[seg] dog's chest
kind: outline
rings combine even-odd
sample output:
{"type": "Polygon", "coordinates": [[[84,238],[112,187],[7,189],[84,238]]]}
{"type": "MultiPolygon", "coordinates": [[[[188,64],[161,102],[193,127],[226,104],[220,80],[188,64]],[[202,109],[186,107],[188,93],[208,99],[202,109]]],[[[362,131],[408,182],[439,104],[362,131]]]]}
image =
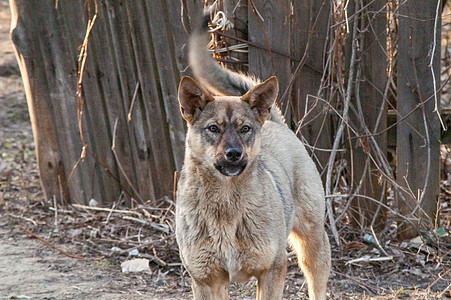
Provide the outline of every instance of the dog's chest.
{"type": "Polygon", "coordinates": [[[238,190],[221,188],[209,189],[198,187],[202,185],[195,185],[197,189],[192,189],[190,196],[180,193],[184,196],[179,199],[179,212],[178,221],[180,249],[186,265],[192,276],[206,280],[215,274],[226,274],[230,281],[239,282],[247,281],[251,276],[258,276],[259,272],[271,266],[281,243],[285,238],[276,234],[273,229],[277,227],[275,223],[279,222],[283,223],[283,217],[276,214],[274,208],[261,201],[261,189],[250,189],[238,190]]]}
{"type": "Polygon", "coordinates": [[[205,219],[208,236],[206,236],[204,241],[200,241],[199,245],[202,249],[199,254],[205,251],[209,252],[213,260],[217,261],[216,267],[225,270],[228,274],[229,280],[233,282],[244,282],[248,280],[258,272],[260,268],[264,268],[273,260],[277,247],[275,240],[268,237],[265,231],[264,221],[260,215],[242,208],[231,214],[226,214],[217,218],[209,218],[205,219]]]}

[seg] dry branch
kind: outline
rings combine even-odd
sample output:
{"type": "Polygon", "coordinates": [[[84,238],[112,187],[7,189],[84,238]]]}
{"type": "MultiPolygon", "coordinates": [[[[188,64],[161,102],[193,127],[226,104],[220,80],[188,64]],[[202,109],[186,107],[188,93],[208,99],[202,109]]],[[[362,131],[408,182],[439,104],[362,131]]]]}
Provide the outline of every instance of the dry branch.
{"type": "Polygon", "coordinates": [[[72,204],[72,206],[78,208],[86,210],[100,211],[105,212],[111,212],[123,214],[127,214],[140,215],[139,213],[134,211],[128,210],[122,210],[114,209],[99,207],[88,206],[79,204],[72,204]]]}
{"type": "MultiPolygon", "coordinates": [[[[344,100],[344,106],[342,116],[342,121],[341,121],[336,134],[335,137],[327,169],[326,182],[326,195],[332,195],[332,173],[334,169],[334,165],[337,151],[341,142],[347,119],[353,89],[356,58],[357,38],[357,22],[354,22],[353,30],[352,35],[352,49],[347,88],[346,97],[344,100]]],[[[327,212],[332,232],[334,236],[336,244],[340,246],[341,243],[339,238],[332,207],[332,198],[328,198],[326,202],[327,212]]],[[[356,1],[356,11],[358,7],[358,5],[356,1]]]]}
{"type": "Polygon", "coordinates": [[[88,258],[72,254],[69,253],[57,247],[53,244],[51,243],[39,236],[27,229],[21,226],[18,226],[18,228],[26,232],[32,236],[36,238],[45,244],[51,247],[56,250],[62,254],[67,256],[71,258],[80,259],[94,259],[92,258],[88,258]]]}

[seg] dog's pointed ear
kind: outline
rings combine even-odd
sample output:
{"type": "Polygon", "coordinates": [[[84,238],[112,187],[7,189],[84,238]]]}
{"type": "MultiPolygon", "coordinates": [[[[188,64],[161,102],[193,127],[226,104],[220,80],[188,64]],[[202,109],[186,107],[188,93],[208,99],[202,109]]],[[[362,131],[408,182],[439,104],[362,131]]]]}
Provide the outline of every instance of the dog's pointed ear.
{"type": "Polygon", "coordinates": [[[263,124],[269,116],[271,108],[275,101],[277,97],[278,93],[278,81],[275,75],[264,82],[255,86],[244,95],[240,98],[244,101],[248,103],[256,115],[257,119],[263,124]]]}
{"type": "Polygon", "coordinates": [[[200,84],[200,83],[190,77],[186,76],[181,79],[178,91],[178,98],[180,106],[181,115],[188,123],[192,123],[196,119],[203,108],[207,103],[214,100],[214,97],[204,88],[200,84]]]}

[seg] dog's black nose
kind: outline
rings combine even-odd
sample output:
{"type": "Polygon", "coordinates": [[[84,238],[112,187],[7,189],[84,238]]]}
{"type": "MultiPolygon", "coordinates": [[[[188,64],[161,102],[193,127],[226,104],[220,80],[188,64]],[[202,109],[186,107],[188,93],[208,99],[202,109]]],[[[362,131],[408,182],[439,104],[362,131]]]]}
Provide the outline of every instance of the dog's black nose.
{"type": "Polygon", "coordinates": [[[234,162],[240,160],[242,156],[242,152],[241,149],[237,148],[230,148],[225,151],[225,156],[228,161],[234,162]]]}

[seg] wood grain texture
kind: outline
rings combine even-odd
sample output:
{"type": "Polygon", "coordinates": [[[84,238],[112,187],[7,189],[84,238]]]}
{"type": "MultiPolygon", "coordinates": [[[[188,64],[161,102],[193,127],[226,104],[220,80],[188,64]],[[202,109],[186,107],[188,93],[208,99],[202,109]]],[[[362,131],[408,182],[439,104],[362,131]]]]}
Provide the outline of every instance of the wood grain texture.
{"type": "Polygon", "coordinates": [[[300,0],[293,1],[294,13],[291,22],[292,41],[293,45],[291,50],[294,61],[292,63],[292,72],[293,74],[304,56],[305,60],[294,82],[291,97],[289,100],[290,110],[292,114],[293,123],[298,124],[301,122],[301,134],[312,147],[307,149],[314,154],[315,161],[320,172],[325,168],[329,158],[329,153],[324,151],[314,150],[315,148],[326,149],[331,149],[331,144],[332,136],[327,104],[316,99],[316,97],[326,98],[327,91],[321,88],[321,83],[325,61],[326,50],[328,46],[327,39],[329,34],[330,18],[330,1],[300,0]]]}
{"type": "MultiPolygon", "coordinates": [[[[387,16],[385,6],[387,1],[381,0],[374,1],[362,1],[365,8],[359,19],[360,36],[358,36],[360,49],[358,62],[360,71],[360,77],[351,101],[354,108],[349,115],[349,122],[357,132],[357,137],[352,134],[350,154],[352,153],[353,169],[350,174],[354,174],[352,186],[357,193],[370,197],[385,204],[387,190],[383,188],[384,177],[374,162],[379,157],[370,138],[358,138],[358,136],[366,136],[371,133],[383,132],[387,126],[387,107],[384,93],[388,76],[387,72],[388,62],[386,43],[386,36],[387,16]],[[370,159],[371,154],[374,160],[370,159]]],[[[376,202],[363,198],[355,197],[351,205],[351,222],[356,228],[373,226],[379,230],[384,229],[386,218],[384,208],[376,202]]],[[[375,141],[383,154],[387,153],[387,137],[385,133],[375,137],[375,141]]]]}
{"type": "Polygon", "coordinates": [[[263,80],[265,80],[271,76],[276,75],[279,81],[279,90],[281,95],[286,90],[291,73],[291,66],[289,57],[290,49],[290,38],[289,11],[280,0],[252,0],[253,6],[249,2],[248,9],[248,38],[251,43],[261,46],[263,48],[258,48],[250,45],[248,58],[249,66],[249,73],[254,75],[263,80]],[[270,55],[270,50],[274,50],[281,53],[286,54],[286,56],[282,56],[273,52],[270,55]],[[257,15],[260,14],[263,20],[257,15]]]}
{"type": "Polygon", "coordinates": [[[150,4],[145,1],[122,2],[116,1],[98,1],[98,15],[89,39],[86,64],[83,76],[82,94],[84,102],[82,118],[82,129],[87,145],[87,155],[78,163],[83,147],[77,122],[77,80],[78,56],[86,31],[88,20],[93,17],[95,1],[75,1],[59,2],[56,8],[54,1],[43,1],[38,4],[27,1],[12,1],[18,21],[13,27],[13,36],[27,88],[27,94],[37,147],[41,177],[47,198],[56,197],[62,202],[60,195],[69,202],[87,203],[92,197],[105,206],[119,199],[122,190],[130,198],[154,201],[172,193],[173,170],[181,167],[183,156],[184,126],[179,113],[177,98],[177,84],[181,76],[176,58],[182,44],[180,31],[182,27],[179,19],[173,18],[171,22],[166,22],[170,12],[166,3],[159,2],[150,4]],[[113,126],[118,121],[115,134],[117,161],[111,150],[113,139],[113,126]],[[136,90],[135,105],[131,105],[136,90]],[[129,112],[133,118],[127,120],[129,112]]]}
{"type": "MultiPolygon", "coordinates": [[[[431,55],[433,55],[433,66],[435,74],[436,86],[439,86],[440,72],[440,14],[436,17],[437,0],[431,1],[411,0],[400,4],[399,31],[399,46],[398,55],[399,59],[398,74],[398,106],[399,118],[403,117],[416,108],[418,104],[423,103],[422,107],[414,112],[404,121],[397,126],[397,181],[405,190],[399,192],[397,201],[403,215],[417,218],[421,220],[413,222],[414,227],[407,223],[399,229],[399,235],[403,238],[410,238],[416,236],[421,225],[431,226],[437,207],[437,199],[439,191],[439,168],[440,124],[434,109],[434,84],[430,67],[431,55]],[[435,52],[431,53],[435,34],[436,39],[435,52]],[[439,18],[437,27],[434,26],[435,17],[439,18]],[[416,209],[419,200],[421,200],[420,207],[416,209]]],[[[438,92],[437,97],[440,104],[440,96],[438,92]]]]}

